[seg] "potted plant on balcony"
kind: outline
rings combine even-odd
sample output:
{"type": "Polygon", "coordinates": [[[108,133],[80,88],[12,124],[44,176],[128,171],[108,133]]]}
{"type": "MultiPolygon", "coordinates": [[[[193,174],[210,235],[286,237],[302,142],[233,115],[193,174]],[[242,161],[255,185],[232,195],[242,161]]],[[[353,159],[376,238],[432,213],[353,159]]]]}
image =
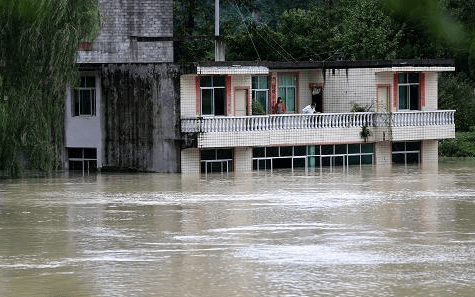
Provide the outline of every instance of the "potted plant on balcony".
{"type": "Polygon", "coordinates": [[[256,100],[253,100],[252,103],[252,115],[264,115],[265,113],[265,111],[261,103],[256,100]]]}
{"type": "MultiPolygon", "coordinates": [[[[364,139],[364,140],[366,143],[368,138],[371,134],[371,132],[368,126],[367,122],[365,122],[362,127],[362,129],[360,132],[360,137],[364,139]]],[[[352,112],[367,112],[370,110],[371,106],[368,106],[364,107],[354,102],[351,111],[352,112]]]]}

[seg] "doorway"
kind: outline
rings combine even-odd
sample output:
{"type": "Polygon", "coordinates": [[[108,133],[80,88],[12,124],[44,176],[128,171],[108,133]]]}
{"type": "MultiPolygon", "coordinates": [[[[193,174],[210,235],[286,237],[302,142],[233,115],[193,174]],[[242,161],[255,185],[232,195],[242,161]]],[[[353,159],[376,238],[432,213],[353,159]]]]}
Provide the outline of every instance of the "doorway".
{"type": "Polygon", "coordinates": [[[240,90],[235,90],[235,98],[236,110],[235,115],[238,116],[246,116],[247,114],[247,90],[243,89],[238,89],[240,90]]]}
{"type": "Polygon", "coordinates": [[[323,112],[323,87],[319,86],[314,86],[311,88],[312,96],[312,102],[314,102],[316,104],[315,111],[320,113],[323,112]]]}

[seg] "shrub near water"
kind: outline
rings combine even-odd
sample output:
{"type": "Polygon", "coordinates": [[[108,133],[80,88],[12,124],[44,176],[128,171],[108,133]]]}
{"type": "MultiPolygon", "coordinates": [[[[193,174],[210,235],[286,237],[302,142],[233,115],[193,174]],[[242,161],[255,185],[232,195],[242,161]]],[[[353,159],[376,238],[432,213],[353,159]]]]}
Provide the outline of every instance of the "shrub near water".
{"type": "Polygon", "coordinates": [[[453,139],[446,139],[439,142],[439,155],[445,157],[475,157],[475,132],[473,128],[472,131],[466,132],[456,132],[456,137],[453,139]]]}

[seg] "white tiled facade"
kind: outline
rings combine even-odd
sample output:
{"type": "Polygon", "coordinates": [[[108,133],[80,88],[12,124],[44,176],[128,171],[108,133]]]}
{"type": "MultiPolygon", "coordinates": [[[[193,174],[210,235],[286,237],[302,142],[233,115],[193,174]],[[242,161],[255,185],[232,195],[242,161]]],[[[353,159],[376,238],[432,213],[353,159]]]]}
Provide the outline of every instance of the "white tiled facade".
{"type": "MultiPolygon", "coordinates": [[[[240,67],[235,65],[231,67],[208,67],[198,68],[197,74],[182,75],[181,80],[181,119],[201,119],[200,75],[225,75],[227,80],[226,89],[226,116],[214,117],[217,126],[213,130],[197,132],[197,148],[182,149],[181,172],[200,172],[200,150],[233,148],[234,171],[252,171],[253,148],[262,147],[306,146],[318,145],[372,143],[374,150],[374,164],[378,166],[392,165],[392,142],[421,141],[420,164],[430,164],[437,163],[437,139],[454,138],[454,124],[450,122],[432,123],[430,118],[438,115],[424,114],[424,122],[400,126],[391,122],[394,115],[398,114],[398,72],[420,72],[420,112],[437,111],[437,71],[454,71],[452,66],[427,66],[347,68],[339,69],[293,69],[264,69],[260,67],[240,67]],[[273,104],[279,95],[279,76],[292,74],[297,76],[296,103],[296,115],[312,101],[312,87],[323,87],[323,114],[346,114],[350,112],[354,104],[364,107],[370,112],[384,112],[388,118],[386,123],[370,127],[371,134],[364,140],[361,135],[361,126],[335,126],[323,128],[304,128],[268,130],[257,128],[253,130],[243,129],[220,130],[224,124],[220,119],[235,117],[236,90],[247,90],[247,103],[250,104],[252,91],[252,76],[265,75],[269,78],[269,104],[273,104]]],[[[420,118],[416,111],[409,115],[416,119],[420,118]]]]}

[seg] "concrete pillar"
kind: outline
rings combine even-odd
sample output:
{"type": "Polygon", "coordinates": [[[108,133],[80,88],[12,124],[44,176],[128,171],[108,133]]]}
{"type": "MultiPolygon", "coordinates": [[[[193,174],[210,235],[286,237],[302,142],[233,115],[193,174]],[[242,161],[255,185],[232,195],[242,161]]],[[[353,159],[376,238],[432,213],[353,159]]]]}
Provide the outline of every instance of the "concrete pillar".
{"type": "Polygon", "coordinates": [[[181,150],[181,173],[188,174],[198,174],[201,172],[200,161],[200,152],[198,148],[188,148],[190,149],[185,149],[181,150]]]}
{"type": "Polygon", "coordinates": [[[252,171],[252,147],[236,147],[234,151],[234,154],[235,172],[248,172],[252,171]]]}
{"type": "Polygon", "coordinates": [[[391,142],[384,141],[386,142],[376,142],[374,146],[374,150],[375,162],[376,166],[388,166],[392,164],[392,149],[391,142]]]}
{"type": "Polygon", "coordinates": [[[421,142],[421,167],[425,168],[429,168],[433,169],[438,168],[438,140],[425,140],[421,142]]]}

